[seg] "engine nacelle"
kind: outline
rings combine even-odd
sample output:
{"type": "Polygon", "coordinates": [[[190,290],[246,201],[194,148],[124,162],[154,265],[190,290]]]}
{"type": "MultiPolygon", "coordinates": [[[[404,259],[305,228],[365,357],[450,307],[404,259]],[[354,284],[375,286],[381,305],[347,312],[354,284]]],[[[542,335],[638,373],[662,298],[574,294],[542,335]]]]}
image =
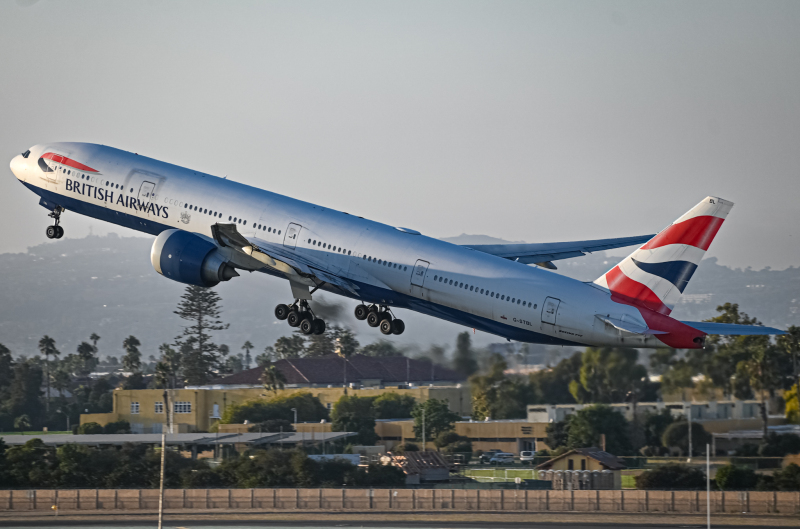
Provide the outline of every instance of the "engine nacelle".
{"type": "Polygon", "coordinates": [[[239,275],[221,254],[220,249],[215,243],[210,240],[189,232],[177,229],[172,229],[161,232],[154,242],[151,251],[151,262],[156,271],[162,275],[176,281],[197,286],[212,287],[223,281],[227,281],[239,275]]]}

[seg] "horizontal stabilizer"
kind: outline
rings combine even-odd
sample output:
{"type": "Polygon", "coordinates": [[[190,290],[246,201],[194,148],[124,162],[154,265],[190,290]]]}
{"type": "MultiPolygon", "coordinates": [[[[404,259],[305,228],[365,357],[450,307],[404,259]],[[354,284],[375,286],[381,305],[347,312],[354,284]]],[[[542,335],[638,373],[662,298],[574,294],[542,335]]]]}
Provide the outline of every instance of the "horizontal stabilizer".
{"type": "Polygon", "coordinates": [[[648,335],[663,334],[667,334],[666,332],[653,330],[644,325],[638,323],[617,318],[598,315],[595,316],[605,323],[619,330],[633,334],[648,335]]]}
{"type": "MultiPolygon", "coordinates": [[[[588,253],[642,244],[652,239],[654,235],[639,236],[596,240],[545,243],[517,244],[479,245],[463,245],[468,248],[525,264],[543,264],[551,261],[583,256],[588,253]]],[[[545,268],[556,268],[550,262],[545,268]]]]}
{"type": "Polygon", "coordinates": [[[697,322],[683,321],[682,323],[701,331],[710,335],[779,335],[786,334],[786,332],[775,328],[761,326],[732,324],[709,322],[697,322]]]}

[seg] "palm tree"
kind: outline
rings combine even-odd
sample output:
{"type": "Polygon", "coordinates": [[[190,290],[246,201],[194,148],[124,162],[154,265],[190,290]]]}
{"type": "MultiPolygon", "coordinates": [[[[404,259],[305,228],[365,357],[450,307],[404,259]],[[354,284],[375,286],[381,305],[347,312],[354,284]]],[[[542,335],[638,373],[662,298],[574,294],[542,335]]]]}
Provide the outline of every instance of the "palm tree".
{"type": "Polygon", "coordinates": [[[50,356],[56,357],[60,354],[55,345],[55,340],[46,335],[44,335],[39,341],[38,346],[40,351],[45,358],[45,363],[46,371],[45,375],[46,387],[46,410],[49,414],[50,392],[50,383],[49,360],[50,356]]]}
{"type": "Polygon", "coordinates": [[[265,388],[276,393],[279,389],[282,390],[286,382],[286,378],[282,372],[276,368],[275,364],[271,364],[266,367],[262,376],[265,388]]]}
{"type": "Polygon", "coordinates": [[[254,348],[253,344],[248,340],[243,344],[242,349],[246,351],[244,358],[244,369],[249,369],[252,362],[252,359],[250,351],[254,348]]]}
{"type": "Polygon", "coordinates": [[[138,339],[131,335],[123,341],[123,348],[125,349],[126,353],[122,359],[123,366],[125,370],[134,373],[139,372],[141,365],[141,354],[138,348],[141,344],[138,339]]]}

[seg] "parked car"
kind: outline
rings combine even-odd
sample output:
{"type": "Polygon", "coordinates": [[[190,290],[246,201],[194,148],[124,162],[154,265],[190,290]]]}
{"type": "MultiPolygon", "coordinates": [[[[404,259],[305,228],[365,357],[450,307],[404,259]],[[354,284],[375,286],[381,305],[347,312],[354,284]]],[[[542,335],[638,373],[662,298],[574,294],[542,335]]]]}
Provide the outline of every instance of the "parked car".
{"type": "Polygon", "coordinates": [[[489,461],[490,465],[513,465],[514,461],[514,454],[502,452],[498,452],[489,461]]]}
{"type": "Polygon", "coordinates": [[[533,463],[535,455],[535,452],[531,451],[521,451],[519,459],[521,464],[525,465],[529,465],[533,463]]]}
{"type": "Polygon", "coordinates": [[[479,458],[479,462],[482,464],[486,464],[490,462],[491,458],[495,456],[494,455],[498,453],[502,453],[502,451],[498,449],[491,449],[481,454],[479,458]]]}

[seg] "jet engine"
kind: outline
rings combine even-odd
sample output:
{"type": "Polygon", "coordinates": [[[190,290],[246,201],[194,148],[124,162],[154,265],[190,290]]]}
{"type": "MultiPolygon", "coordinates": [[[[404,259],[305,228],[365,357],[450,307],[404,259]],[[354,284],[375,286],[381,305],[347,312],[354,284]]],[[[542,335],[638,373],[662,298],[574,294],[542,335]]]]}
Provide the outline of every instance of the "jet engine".
{"type": "Polygon", "coordinates": [[[151,251],[151,263],[158,273],[173,280],[183,283],[205,287],[212,287],[223,281],[227,281],[239,275],[236,271],[223,256],[219,247],[210,239],[185,231],[177,229],[170,229],[160,233],[154,241],[151,251]]]}

